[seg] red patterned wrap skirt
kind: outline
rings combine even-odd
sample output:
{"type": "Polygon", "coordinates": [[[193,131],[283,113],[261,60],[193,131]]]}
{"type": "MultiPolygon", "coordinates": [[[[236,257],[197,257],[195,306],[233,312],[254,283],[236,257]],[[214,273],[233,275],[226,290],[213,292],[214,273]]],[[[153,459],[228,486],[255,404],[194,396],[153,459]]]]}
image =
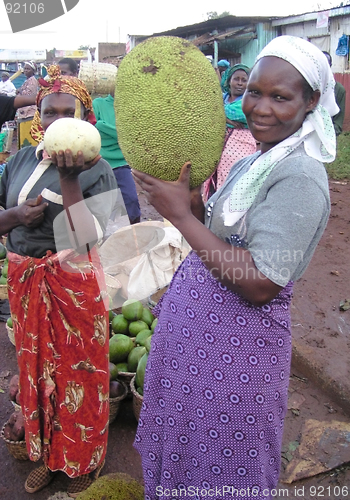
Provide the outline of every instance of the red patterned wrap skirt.
{"type": "Polygon", "coordinates": [[[25,421],[25,431],[28,453],[32,461],[43,459],[46,466],[52,471],[61,470],[71,477],[87,474],[94,470],[104,459],[107,445],[109,408],[109,381],[108,358],[109,345],[108,328],[108,301],[104,287],[104,276],[95,249],[88,254],[79,255],[72,250],[65,250],[55,254],[49,252],[42,258],[25,257],[9,252],[8,293],[13,324],[20,377],[20,401],[25,421]]]}

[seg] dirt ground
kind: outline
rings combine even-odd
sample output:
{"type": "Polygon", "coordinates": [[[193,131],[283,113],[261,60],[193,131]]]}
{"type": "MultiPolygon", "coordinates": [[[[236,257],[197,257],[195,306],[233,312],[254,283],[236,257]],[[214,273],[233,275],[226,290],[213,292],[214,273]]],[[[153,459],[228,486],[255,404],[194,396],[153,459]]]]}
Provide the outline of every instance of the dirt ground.
{"type": "MultiPolygon", "coordinates": [[[[345,383],[349,380],[350,328],[350,310],[344,311],[340,310],[340,305],[342,301],[350,300],[349,260],[350,256],[350,182],[330,181],[331,207],[331,214],[327,228],[317,248],[310,265],[300,280],[295,284],[292,314],[294,327],[293,334],[295,340],[304,344],[306,351],[313,352],[320,366],[324,366],[326,374],[330,378],[334,375],[345,383]]],[[[347,408],[349,413],[350,395],[347,393],[347,408]]]]}
{"type": "MultiPolygon", "coordinates": [[[[350,299],[349,263],[350,209],[350,183],[329,181],[332,204],[332,212],[326,231],[304,276],[295,284],[293,304],[293,333],[312,347],[325,365],[337,365],[342,373],[348,374],[350,344],[350,311],[339,311],[339,305],[342,300],[350,299]]],[[[288,475],[285,469],[297,453],[297,447],[303,437],[302,433],[303,425],[310,419],[325,422],[339,421],[349,423],[350,417],[332,398],[317,386],[310,377],[306,377],[297,366],[293,366],[290,380],[289,399],[290,403],[285,425],[280,482],[276,491],[275,498],[301,498],[306,500],[319,499],[348,499],[350,495],[350,464],[338,467],[329,472],[289,484],[284,483],[288,475]]],[[[103,473],[116,472],[126,472],[142,482],[142,474],[140,458],[132,445],[137,423],[133,413],[131,400],[124,400],[121,405],[117,419],[110,425],[107,458],[103,473]]],[[[67,490],[67,479],[63,473],[59,474],[49,486],[34,496],[24,492],[24,482],[29,472],[38,465],[26,461],[17,461],[9,454],[4,442],[0,439],[0,498],[4,500],[25,500],[31,498],[45,500],[56,492],[67,490]]],[[[14,346],[9,341],[4,323],[0,323],[0,421],[1,425],[6,421],[13,410],[7,394],[7,386],[10,378],[17,370],[14,346]]],[[[161,219],[144,197],[143,192],[138,192],[142,210],[142,221],[161,219]]],[[[329,449],[328,453],[332,456],[337,454],[337,449],[329,449]]],[[[350,452],[344,461],[350,460],[350,452]]]]}

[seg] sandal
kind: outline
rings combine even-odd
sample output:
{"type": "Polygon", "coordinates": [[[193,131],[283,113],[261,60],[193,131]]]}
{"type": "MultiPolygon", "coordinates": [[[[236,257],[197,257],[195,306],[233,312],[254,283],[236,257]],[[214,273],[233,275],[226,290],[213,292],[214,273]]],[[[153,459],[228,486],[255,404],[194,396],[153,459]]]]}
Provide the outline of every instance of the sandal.
{"type": "Polygon", "coordinates": [[[25,483],[25,490],[29,493],[34,493],[41,490],[49,484],[53,478],[55,474],[51,471],[44,465],[36,469],[31,472],[28,477],[25,483]]]}
{"type": "Polygon", "coordinates": [[[83,491],[85,491],[93,482],[97,480],[105,464],[105,460],[102,461],[94,471],[89,474],[81,476],[71,479],[71,481],[67,492],[70,497],[75,498],[83,491]]]}
{"type": "Polygon", "coordinates": [[[70,497],[75,498],[82,492],[86,490],[93,482],[88,473],[71,479],[70,482],[67,492],[70,497]]]}
{"type": "Polygon", "coordinates": [[[101,472],[105,464],[105,460],[102,461],[95,470],[90,473],[90,478],[94,481],[96,481],[100,475],[101,472]]]}

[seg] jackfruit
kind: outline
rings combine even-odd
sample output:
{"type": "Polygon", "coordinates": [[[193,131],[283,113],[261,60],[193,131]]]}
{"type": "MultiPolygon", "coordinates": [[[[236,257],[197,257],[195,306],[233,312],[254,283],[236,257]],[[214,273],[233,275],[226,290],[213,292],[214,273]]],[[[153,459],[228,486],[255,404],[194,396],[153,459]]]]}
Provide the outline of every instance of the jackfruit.
{"type": "Polygon", "coordinates": [[[99,478],[90,486],[84,491],[79,494],[77,498],[79,500],[144,500],[144,487],[128,474],[122,473],[110,473],[99,478]]]}
{"type": "Polygon", "coordinates": [[[150,37],[132,49],[122,61],[118,69],[114,103],[119,144],[124,156],[131,167],[165,180],[177,181],[182,165],[189,160],[192,164],[190,183],[191,188],[198,186],[213,173],[219,161],[223,149],[226,121],[221,90],[219,80],[210,62],[193,43],[178,37],[168,36],[150,37]]]}

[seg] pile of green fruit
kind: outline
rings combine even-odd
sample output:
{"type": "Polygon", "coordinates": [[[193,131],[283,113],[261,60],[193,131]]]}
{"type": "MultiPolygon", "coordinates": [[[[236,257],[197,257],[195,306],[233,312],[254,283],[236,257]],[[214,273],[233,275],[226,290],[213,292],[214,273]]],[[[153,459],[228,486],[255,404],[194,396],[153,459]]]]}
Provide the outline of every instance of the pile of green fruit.
{"type": "Polygon", "coordinates": [[[110,376],[111,380],[115,380],[120,372],[136,373],[136,381],[138,388],[138,392],[142,395],[144,374],[151,345],[151,338],[158,320],[153,316],[152,312],[139,301],[131,299],[124,302],[121,310],[121,314],[110,313],[112,335],[109,341],[109,346],[110,376]]]}
{"type": "Polygon", "coordinates": [[[6,245],[2,245],[4,244],[0,242],[0,260],[1,260],[5,259],[7,254],[7,250],[5,246],[6,245]]]}
{"type": "Polygon", "coordinates": [[[5,246],[0,242],[0,260],[4,260],[3,267],[2,265],[1,272],[0,281],[0,285],[6,285],[7,283],[8,266],[7,251],[5,246]]]}

